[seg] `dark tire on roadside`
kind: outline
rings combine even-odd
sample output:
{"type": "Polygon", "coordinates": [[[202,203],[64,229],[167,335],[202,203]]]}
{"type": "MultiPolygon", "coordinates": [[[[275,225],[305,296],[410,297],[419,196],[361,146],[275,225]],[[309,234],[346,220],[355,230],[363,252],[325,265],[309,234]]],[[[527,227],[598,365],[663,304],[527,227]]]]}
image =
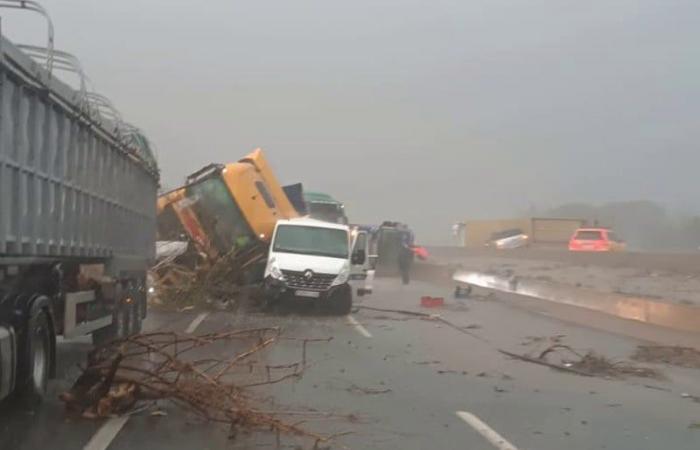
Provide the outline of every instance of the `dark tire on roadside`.
{"type": "Polygon", "coordinates": [[[19,369],[18,378],[22,383],[17,385],[17,396],[20,401],[28,406],[32,406],[41,402],[46,394],[52,358],[51,354],[53,346],[52,341],[55,337],[52,332],[47,313],[40,310],[29,319],[26,338],[23,344],[21,360],[19,369]]]}
{"type": "Polygon", "coordinates": [[[261,310],[266,313],[271,313],[275,311],[280,303],[278,298],[274,297],[264,292],[262,296],[261,296],[259,305],[261,310]]]}

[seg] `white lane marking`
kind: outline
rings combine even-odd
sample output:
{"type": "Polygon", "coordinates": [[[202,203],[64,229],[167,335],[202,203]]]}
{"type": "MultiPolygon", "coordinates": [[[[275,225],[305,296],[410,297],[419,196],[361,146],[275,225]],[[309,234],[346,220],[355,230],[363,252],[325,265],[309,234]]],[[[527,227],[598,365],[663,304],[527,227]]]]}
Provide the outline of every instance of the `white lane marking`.
{"type": "Polygon", "coordinates": [[[480,434],[496,448],[499,450],[518,450],[514,445],[509,442],[475,415],[465,411],[457,411],[456,415],[480,434]]]}
{"type": "Polygon", "coordinates": [[[349,315],[348,314],[347,319],[348,323],[354,327],[356,331],[362,335],[367,338],[371,338],[372,336],[366,328],[356,320],[353,316],[349,315]]]}
{"type": "Polygon", "coordinates": [[[186,334],[192,334],[197,328],[204,320],[209,314],[208,312],[203,312],[205,313],[200,313],[189,325],[185,331],[186,334]]]}
{"type": "Polygon", "coordinates": [[[83,450],[106,450],[110,444],[128,420],[130,416],[122,416],[108,419],[84,447],[83,450]]]}

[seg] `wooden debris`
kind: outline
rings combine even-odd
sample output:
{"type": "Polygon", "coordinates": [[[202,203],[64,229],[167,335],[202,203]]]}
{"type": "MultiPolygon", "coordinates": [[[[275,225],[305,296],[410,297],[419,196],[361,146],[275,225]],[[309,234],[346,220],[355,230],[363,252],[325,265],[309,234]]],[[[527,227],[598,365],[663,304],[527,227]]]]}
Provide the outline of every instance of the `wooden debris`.
{"type": "Polygon", "coordinates": [[[589,377],[598,376],[613,378],[624,378],[628,376],[633,376],[642,378],[663,379],[663,374],[656,369],[636,366],[626,362],[614,362],[603,356],[592,351],[582,354],[576,351],[566,344],[556,343],[541,351],[537,357],[513,353],[501,349],[497,351],[512,358],[549,367],[556,370],[589,377]],[[562,359],[560,363],[556,363],[546,360],[547,356],[556,353],[560,353],[565,350],[567,356],[572,355],[575,359],[562,359]]]}
{"type": "MultiPolygon", "coordinates": [[[[205,420],[227,424],[231,431],[230,435],[235,436],[238,430],[267,430],[312,439],[316,442],[327,442],[330,438],[305,429],[301,425],[287,422],[278,417],[282,414],[264,408],[267,403],[255,394],[255,387],[273,384],[301,377],[306,367],[306,345],[310,342],[330,341],[327,339],[297,339],[301,345],[301,359],[287,364],[263,364],[259,354],[280,339],[280,329],[275,327],[236,330],[195,336],[168,332],[145,333],[118,340],[93,350],[88,354],[86,367],[71,389],[60,396],[69,411],[87,418],[99,418],[128,413],[139,401],[168,400],[205,420]],[[199,358],[195,356],[204,347],[222,343],[238,351],[226,358],[199,358]]],[[[161,411],[152,415],[165,415],[161,411]]]]}

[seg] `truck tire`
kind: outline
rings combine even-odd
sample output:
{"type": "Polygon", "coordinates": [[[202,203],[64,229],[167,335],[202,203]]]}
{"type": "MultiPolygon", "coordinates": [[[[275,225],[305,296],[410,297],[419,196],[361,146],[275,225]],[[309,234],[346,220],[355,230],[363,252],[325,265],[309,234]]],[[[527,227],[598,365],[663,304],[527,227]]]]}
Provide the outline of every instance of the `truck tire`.
{"type": "Polygon", "coordinates": [[[51,365],[52,339],[55,339],[50,326],[47,313],[40,309],[29,319],[26,338],[20,355],[18,379],[18,395],[22,402],[32,406],[41,402],[46,394],[51,365]]]}

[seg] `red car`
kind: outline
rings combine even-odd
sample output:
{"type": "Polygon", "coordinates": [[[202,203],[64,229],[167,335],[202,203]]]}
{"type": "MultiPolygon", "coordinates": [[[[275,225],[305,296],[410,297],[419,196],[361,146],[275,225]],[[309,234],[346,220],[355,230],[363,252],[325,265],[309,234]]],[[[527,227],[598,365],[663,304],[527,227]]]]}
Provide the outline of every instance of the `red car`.
{"type": "Polygon", "coordinates": [[[625,243],[615,235],[614,231],[604,228],[580,228],[574,233],[569,242],[569,250],[583,252],[602,252],[623,251],[625,248],[625,243]]]}

